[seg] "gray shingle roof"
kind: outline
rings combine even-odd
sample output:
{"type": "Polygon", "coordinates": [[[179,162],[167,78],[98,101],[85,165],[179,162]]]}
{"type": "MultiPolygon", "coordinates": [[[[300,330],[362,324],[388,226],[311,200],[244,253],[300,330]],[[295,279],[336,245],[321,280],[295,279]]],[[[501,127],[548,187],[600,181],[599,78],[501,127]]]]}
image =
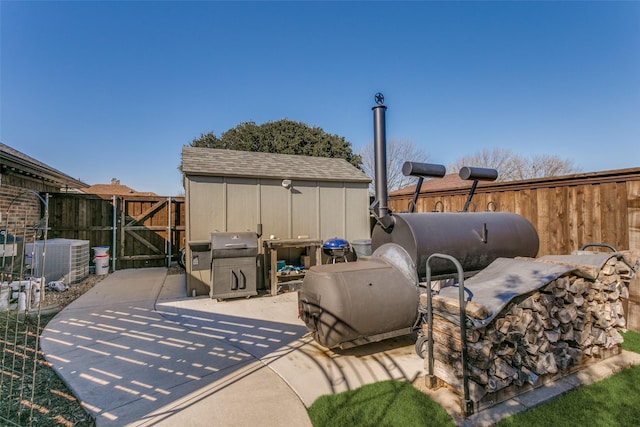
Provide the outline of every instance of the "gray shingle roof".
{"type": "Polygon", "coordinates": [[[366,183],[370,182],[370,178],[361,171],[343,159],[268,153],[192,147],[185,146],[182,150],[182,172],[187,175],[227,176],[284,179],[360,182],[366,183]]]}
{"type": "Polygon", "coordinates": [[[77,188],[87,187],[88,184],[76,179],[17,150],[0,142],[0,162],[7,167],[16,169],[25,174],[40,177],[52,182],[77,188]]]}

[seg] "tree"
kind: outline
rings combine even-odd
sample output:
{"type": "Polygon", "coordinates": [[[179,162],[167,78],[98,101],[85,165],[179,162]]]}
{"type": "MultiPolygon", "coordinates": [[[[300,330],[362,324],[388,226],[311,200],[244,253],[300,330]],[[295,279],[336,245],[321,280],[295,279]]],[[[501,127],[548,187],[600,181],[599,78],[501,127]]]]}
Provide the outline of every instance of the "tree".
{"type": "Polygon", "coordinates": [[[567,159],[561,159],[557,156],[545,155],[530,156],[530,161],[523,164],[516,179],[526,179],[546,177],[557,176],[580,172],[580,169],[574,165],[573,160],[567,159]]]}
{"type": "Polygon", "coordinates": [[[269,122],[259,125],[253,122],[245,122],[223,133],[218,137],[212,132],[207,133],[192,141],[191,146],[259,152],[305,155],[319,157],[342,158],[358,168],[361,162],[360,156],[353,153],[350,143],[343,137],[326,133],[320,127],[311,127],[303,123],[283,119],[275,122],[269,122]]]}
{"type": "MultiPolygon", "coordinates": [[[[394,191],[417,182],[417,178],[404,176],[402,172],[402,166],[405,161],[426,162],[429,156],[421,149],[415,146],[411,140],[390,140],[387,144],[387,187],[388,191],[394,191]]],[[[375,188],[375,161],[374,144],[370,143],[359,152],[362,159],[362,170],[371,178],[372,182],[370,190],[375,188]]]]}
{"type": "Polygon", "coordinates": [[[573,161],[569,159],[562,159],[557,156],[551,155],[539,155],[527,157],[520,156],[507,149],[495,148],[491,150],[485,149],[472,155],[464,156],[448,166],[448,170],[453,171],[457,171],[466,166],[480,167],[496,169],[498,172],[498,181],[502,182],[563,175],[580,172],[580,169],[574,165],[573,161]]]}

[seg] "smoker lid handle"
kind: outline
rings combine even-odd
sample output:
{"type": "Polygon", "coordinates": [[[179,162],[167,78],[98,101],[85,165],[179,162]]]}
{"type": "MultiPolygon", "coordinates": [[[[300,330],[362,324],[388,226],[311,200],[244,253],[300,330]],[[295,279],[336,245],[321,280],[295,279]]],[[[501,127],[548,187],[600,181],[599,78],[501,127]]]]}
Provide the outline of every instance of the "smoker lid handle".
{"type": "Polygon", "coordinates": [[[228,243],[224,245],[226,246],[224,247],[231,248],[247,248],[247,247],[246,243],[228,243]]]}

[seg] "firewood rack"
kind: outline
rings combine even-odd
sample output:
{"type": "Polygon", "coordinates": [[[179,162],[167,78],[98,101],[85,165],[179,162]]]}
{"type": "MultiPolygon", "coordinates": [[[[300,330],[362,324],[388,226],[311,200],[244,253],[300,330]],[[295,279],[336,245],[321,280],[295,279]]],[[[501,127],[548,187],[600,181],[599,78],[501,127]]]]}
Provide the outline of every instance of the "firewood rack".
{"type": "Polygon", "coordinates": [[[459,261],[454,257],[449,255],[438,253],[434,253],[426,260],[426,282],[428,286],[427,294],[427,311],[425,320],[428,326],[427,340],[428,350],[428,364],[427,385],[431,388],[436,388],[437,378],[434,374],[433,333],[433,318],[432,293],[430,288],[431,278],[431,269],[430,262],[437,258],[451,261],[455,266],[457,270],[458,278],[460,317],[460,328],[462,351],[463,378],[464,398],[462,401],[462,410],[465,417],[474,414],[474,406],[473,402],[470,398],[469,387],[469,374],[467,361],[468,357],[467,351],[466,328],[466,305],[464,281],[464,271],[459,261]]]}

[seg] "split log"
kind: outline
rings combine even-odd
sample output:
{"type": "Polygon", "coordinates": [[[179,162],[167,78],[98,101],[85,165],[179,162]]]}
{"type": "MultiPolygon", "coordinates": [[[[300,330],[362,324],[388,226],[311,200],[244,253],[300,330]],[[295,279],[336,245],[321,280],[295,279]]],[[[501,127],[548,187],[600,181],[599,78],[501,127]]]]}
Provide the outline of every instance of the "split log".
{"type": "Polygon", "coordinates": [[[503,379],[495,376],[491,376],[486,386],[486,390],[491,393],[494,393],[507,387],[512,383],[513,379],[509,378],[503,379]]]}
{"type": "MultiPolygon", "coordinates": [[[[459,299],[455,298],[450,298],[437,295],[432,296],[432,306],[434,310],[440,310],[455,315],[459,315],[460,309],[459,299]]],[[[492,313],[483,305],[478,304],[472,301],[466,301],[465,306],[465,314],[473,319],[483,320],[489,317],[492,313]]],[[[423,307],[427,307],[427,298],[426,294],[420,294],[420,303],[423,307]]]]}
{"type": "Polygon", "coordinates": [[[520,372],[526,377],[526,381],[534,387],[538,385],[540,377],[532,371],[525,367],[522,367],[520,372]]]}
{"type": "Polygon", "coordinates": [[[557,342],[561,335],[559,329],[548,329],[550,330],[545,330],[544,334],[548,342],[552,343],[557,342]]]}
{"type": "MultiPolygon", "coordinates": [[[[433,318],[434,330],[438,330],[448,335],[453,336],[460,337],[460,326],[451,322],[444,318],[438,315],[434,314],[433,318]]],[[[476,342],[480,339],[481,331],[477,329],[473,329],[467,328],[466,333],[468,342],[476,342]]],[[[422,327],[426,337],[426,335],[428,326],[424,323],[422,327]]]]}
{"type": "Polygon", "coordinates": [[[490,368],[489,373],[499,378],[504,379],[508,378],[513,379],[517,376],[517,369],[510,365],[506,360],[501,357],[494,358],[494,363],[492,368],[490,368]]]}
{"type": "Polygon", "coordinates": [[[539,375],[548,374],[555,374],[558,370],[555,358],[552,353],[548,352],[543,354],[539,357],[535,368],[535,372],[539,375]]]}
{"type": "Polygon", "coordinates": [[[571,305],[568,305],[558,311],[557,316],[559,321],[563,324],[567,324],[573,321],[577,318],[577,310],[575,306],[571,305]]]}
{"type": "Polygon", "coordinates": [[[572,294],[577,295],[583,295],[587,292],[590,287],[588,282],[586,282],[584,278],[575,278],[571,283],[568,289],[572,294]]]}

